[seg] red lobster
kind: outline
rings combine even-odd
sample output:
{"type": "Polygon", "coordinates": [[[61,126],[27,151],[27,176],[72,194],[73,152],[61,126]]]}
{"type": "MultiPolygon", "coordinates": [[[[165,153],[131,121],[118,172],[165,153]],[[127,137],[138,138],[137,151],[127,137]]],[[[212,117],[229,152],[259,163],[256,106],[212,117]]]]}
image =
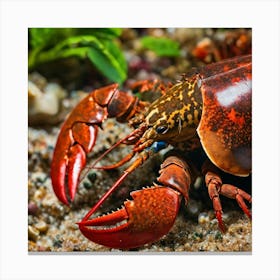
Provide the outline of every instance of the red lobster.
{"type": "MultiPolygon", "coordinates": [[[[116,182],[78,224],[81,231],[86,237],[94,242],[113,248],[134,248],[159,239],[169,232],[175,221],[182,196],[187,204],[189,197],[189,187],[194,179],[189,162],[183,154],[187,155],[195,149],[203,149],[208,158],[201,168],[221,231],[225,231],[222,216],[222,208],[219,195],[223,195],[236,200],[246,215],[251,219],[251,214],[245,202],[251,202],[251,195],[233,185],[223,183],[218,169],[237,176],[248,176],[251,171],[251,116],[252,70],[251,55],[230,59],[200,68],[195,74],[188,76],[184,75],[180,82],[162,89],[162,95],[151,104],[141,101],[136,97],[126,92],[120,91],[116,83],[93,91],[76,106],[62,126],[54,152],[51,170],[51,177],[54,191],[60,201],[68,205],[75,197],[80,174],[86,163],[86,155],[93,149],[97,136],[98,129],[106,118],[114,117],[121,122],[128,122],[134,128],[133,132],[112,147],[122,144],[133,145],[132,152],[119,162],[103,169],[115,168],[137,156],[133,162],[116,182]],[[121,184],[126,177],[151,156],[167,146],[171,145],[185,152],[170,154],[162,164],[157,181],[152,187],[132,192],[133,200],[125,202],[120,210],[104,216],[91,218],[93,214],[113,191],[121,184]]],[[[157,84],[144,81],[141,91],[149,89],[157,84]]]]}

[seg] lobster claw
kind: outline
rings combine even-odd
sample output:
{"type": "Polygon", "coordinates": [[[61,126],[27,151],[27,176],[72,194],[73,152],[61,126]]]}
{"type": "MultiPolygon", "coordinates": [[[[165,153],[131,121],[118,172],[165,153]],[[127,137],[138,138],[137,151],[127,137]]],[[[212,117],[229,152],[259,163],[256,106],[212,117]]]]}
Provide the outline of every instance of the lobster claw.
{"type": "Polygon", "coordinates": [[[59,134],[55,148],[51,168],[51,177],[54,191],[59,200],[66,204],[73,200],[75,195],[80,174],[86,163],[86,154],[91,151],[95,143],[99,126],[107,116],[107,109],[105,109],[95,101],[99,96],[103,96],[104,99],[111,95],[116,91],[117,85],[112,85],[99,90],[94,91],[81,101],[73,110],[63,125],[59,134]]]}
{"type": "Polygon", "coordinates": [[[79,223],[78,224],[81,231],[87,238],[96,243],[109,247],[123,249],[135,248],[157,240],[169,232],[175,221],[178,212],[180,201],[180,194],[171,188],[155,185],[155,187],[144,189],[139,191],[135,191],[131,193],[133,200],[126,201],[123,208],[110,214],[94,218],[90,220],[84,220],[79,223]]]}
{"type": "Polygon", "coordinates": [[[147,103],[137,100],[139,99],[125,92],[119,91],[117,83],[95,90],[83,99],[72,111],[63,125],[60,132],[54,151],[51,169],[51,177],[54,191],[59,200],[68,205],[69,201],[73,201],[76,191],[80,174],[86,163],[86,156],[93,148],[97,138],[98,130],[101,126],[104,120],[109,117],[113,117],[120,121],[126,121],[133,117],[136,112],[142,111],[145,107],[147,103]]]}
{"type": "Polygon", "coordinates": [[[67,127],[67,122],[62,129],[58,139],[54,153],[51,169],[51,177],[54,191],[56,195],[63,203],[68,204],[67,194],[72,202],[74,198],[78,183],[79,176],[86,163],[86,155],[92,148],[95,142],[97,133],[97,128],[94,126],[89,126],[83,123],[77,123],[73,125],[71,129],[67,127]],[[65,189],[67,185],[69,189],[65,189]]]}

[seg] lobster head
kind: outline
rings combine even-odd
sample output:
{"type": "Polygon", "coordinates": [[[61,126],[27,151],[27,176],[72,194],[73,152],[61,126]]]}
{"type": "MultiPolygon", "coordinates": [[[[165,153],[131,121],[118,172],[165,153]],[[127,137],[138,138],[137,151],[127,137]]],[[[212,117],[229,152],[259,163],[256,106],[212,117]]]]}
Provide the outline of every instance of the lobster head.
{"type": "MultiPolygon", "coordinates": [[[[169,89],[159,98],[151,104],[142,118],[142,122],[139,127],[142,133],[139,141],[147,147],[158,141],[163,141],[169,144],[176,144],[193,138],[196,134],[196,130],[201,118],[202,108],[202,102],[200,90],[200,79],[199,75],[196,75],[191,78],[186,79],[184,76],[181,81],[169,89]]],[[[137,117],[135,122],[139,122],[139,117],[137,117]]]]}

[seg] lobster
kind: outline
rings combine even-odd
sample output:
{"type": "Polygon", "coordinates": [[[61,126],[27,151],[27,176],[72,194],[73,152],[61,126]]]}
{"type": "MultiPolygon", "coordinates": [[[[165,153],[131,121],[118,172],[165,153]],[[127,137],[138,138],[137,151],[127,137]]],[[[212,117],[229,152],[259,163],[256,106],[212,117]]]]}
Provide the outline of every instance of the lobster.
{"type": "Polygon", "coordinates": [[[169,232],[175,221],[182,197],[187,205],[189,198],[189,189],[194,179],[191,162],[187,157],[194,149],[202,149],[207,157],[201,168],[220,229],[224,232],[226,227],[223,222],[220,195],[235,199],[245,214],[251,219],[251,213],[246,203],[251,203],[252,199],[250,194],[233,185],[223,183],[218,170],[237,176],[248,176],[251,172],[252,110],[251,106],[252,86],[252,61],[251,54],[229,59],[199,68],[190,75],[183,75],[181,80],[173,85],[165,86],[159,82],[145,81],[136,85],[141,92],[149,89],[161,91],[161,96],[152,103],[142,101],[132,94],[119,90],[117,83],[93,91],[76,106],[62,126],[55,146],[51,168],[51,177],[54,192],[60,201],[67,205],[73,201],[78,187],[80,175],[86,164],[87,154],[93,150],[97,137],[98,131],[105,119],[114,118],[120,122],[128,122],[133,129],[131,133],[108,150],[102,157],[120,144],[133,145],[131,152],[117,163],[102,168],[106,169],[116,168],[134,159],[129,167],[125,169],[122,175],[78,224],[80,230],[89,240],[108,247],[124,249],[135,248],[157,240],[169,232]],[[91,217],[104,202],[121,184],[125,178],[152,156],[170,145],[181,152],[170,152],[160,167],[159,176],[151,187],[131,192],[132,200],[125,201],[122,208],[109,214],[97,217],[91,217]]]}

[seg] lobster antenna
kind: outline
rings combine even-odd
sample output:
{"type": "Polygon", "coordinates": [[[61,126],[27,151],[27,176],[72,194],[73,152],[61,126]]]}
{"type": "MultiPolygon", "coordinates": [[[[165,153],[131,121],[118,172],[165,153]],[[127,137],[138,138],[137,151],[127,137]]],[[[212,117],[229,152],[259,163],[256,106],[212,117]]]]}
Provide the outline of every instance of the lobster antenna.
{"type": "Polygon", "coordinates": [[[130,160],[135,154],[135,152],[133,152],[129,154],[124,158],[115,164],[109,166],[99,167],[95,167],[96,164],[101,160],[114,149],[118,146],[123,143],[127,140],[133,136],[137,135],[140,131],[142,136],[143,132],[143,126],[140,126],[140,127],[130,133],[130,134],[125,137],[121,139],[113,145],[97,158],[92,164],[85,168],[85,172],[83,176],[81,176],[80,181],[81,182],[87,175],[90,170],[94,168],[97,169],[109,169],[116,168],[122,165],[130,160]]]}
{"type": "MultiPolygon", "coordinates": [[[[94,167],[95,169],[108,170],[112,169],[117,168],[123,165],[132,159],[136,153],[142,152],[145,149],[151,146],[153,142],[153,140],[149,140],[142,143],[140,139],[135,145],[131,153],[128,154],[123,158],[117,162],[111,165],[104,166],[98,167],[94,167]]],[[[158,144],[152,149],[151,148],[151,152],[158,152],[158,144]]],[[[159,147],[165,147],[166,144],[163,145],[165,146],[159,145],[161,146],[159,147]]],[[[155,143],[160,143],[161,142],[157,142],[155,143]]],[[[161,143],[163,143],[162,141],[161,143]]],[[[161,149],[163,148],[159,148],[161,149]]]]}
{"type": "Polygon", "coordinates": [[[94,167],[92,168],[102,170],[108,170],[112,169],[117,168],[123,165],[127,162],[129,161],[134,157],[135,153],[134,151],[133,151],[117,162],[113,164],[104,166],[94,167]]]}
{"type": "Polygon", "coordinates": [[[123,173],[122,175],[114,184],[100,199],[96,204],[86,215],[82,220],[82,222],[83,222],[87,221],[90,217],[104,202],[111,194],[113,191],[121,185],[125,178],[146,161],[153,153],[153,150],[147,151],[144,150],[134,161],[123,173]]]}

